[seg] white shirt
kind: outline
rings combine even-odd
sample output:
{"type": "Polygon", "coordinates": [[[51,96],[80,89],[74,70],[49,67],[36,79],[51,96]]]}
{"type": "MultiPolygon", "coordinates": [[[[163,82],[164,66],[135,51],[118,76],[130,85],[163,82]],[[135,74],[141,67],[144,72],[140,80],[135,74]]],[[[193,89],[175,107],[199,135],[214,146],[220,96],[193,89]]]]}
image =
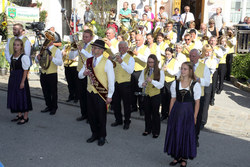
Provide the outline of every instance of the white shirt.
{"type": "MultiPolygon", "coordinates": [[[[75,59],[78,55],[78,51],[77,50],[75,51],[70,51],[69,55],[69,59],[75,59]]],[[[82,49],[81,52],[83,55],[84,56],[87,58],[89,58],[93,56],[92,54],[88,52],[84,49],[82,49]]],[[[88,44],[87,42],[86,49],[91,43],[90,41],[88,44]]]]}
{"type": "MultiPolygon", "coordinates": [[[[62,53],[61,53],[60,49],[57,48],[55,55],[52,59],[52,62],[57,66],[61,66],[63,63],[62,57],[62,53]]],[[[56,46],[52,45],[48,48],[51,52],[51,49],[56,46]]],[[[38,57],[36,55],[35,60],[38,64],[39,60],[36,58],[38,57]]]]}
{"type": "Polygon", "coordinates": [[[205,65],[206,63],[206,65],[209,69],[211,74],[213,74],[216,70],[217,64],[220,62],[216,59],[218,58],[215,58],[211,59],[211,57],[205,57],[204,59],[203,57],[204,63],[205,65]],[[208,61],[210,58],[210,63],[208,63],[208,61]]]}
{"type": "Polygon", "coordinates": [[[190,21],[194,21],[195,19],[193,13],[189,12],[187,13],[185,13],[181,14],[181,21],[184,23],[186,15],[187,14],[186,22],[185,23],[189,22],[190,21]]]}
{"type": "Polygon", "coordinates": [[[195,44],[194,49],[196,49],[201,51],[203,47],[203,45],[201,41],[197,39],[195,39],[195,44]]]}
{"type": "MultiPolygon", "coordinates": [[[[30,57],[26,55],[23,55],[21,59],[22,65],[23,70],[28,70],[30,66],[30,57]]],[[[20,56],[19,54],[19,56],[15,58],[14,56],[13,59],[18,60],[18,59],[20,56]]],[[[11,55],[10,58],[11,61],[11,57],[14,55],[11,55]]]]}
{"type": "MultiPolygon", "coordinates": [[[[164,84],[165,76],[163,71],[161,69],[160,71],[160,79],[159,81],[155,80],[151,80],[153,81],[151,83],[158,89],[159,89],[163,88],[164,84]]],[[[138,81],[139,81],[138,85],[141,89],[142,88],[142,84],[145,82],[144,73],[144,69],[141,73],[138,81]]]]}
{"type": "MultiPolygon", "coordinates": [[[[194,87],[193,88],[194,96],[194,100],[196,100],[200,99],[201,95],[201,89],[200,84],[195,83],[194,87]]],[[[172,81],[174,82],[172,83],[170,89],[171,93],[171,97],[174,98],[176,98],[176,81],[172,81]]],[[[186,90],[190,90],[190,87],[191,86],[192,82],[191,83],[190,86],[187,87],[186,88],[182,88],[181,83],[180,81],[179,84],[179,90],[185,89],[186,90]]]]}
{"type": "MultiPolygon", "coordinates": [[[[134,58],[132,56],[131,55],[130,58],[128,62],[128,64],[127,64],[123,61],[121,64],[121,66],[127,73],[132,74],[134,70],[135,62],[134,58]]],[[[123,60],[125,56],[127,53],[126,53],[121,56],[122,60],[123,60]]]]}
{"type": "MultiPolygon", "coordinates": [[[[136,57],[142,61],[146,63],[148,58],[150,54],[150,49],[147,47],[145,50],[144,55],[143,55],[139,53],[138,54],[136,57]]],[[[136,51],[138,51],[143,47],[146,45],[142,45],[139,47],[136,46],[136,51]]]]}
{"type": "Polygon", "coordinates": [[[179,65],[180,68],[182,64],[183,63],[187,61],[187,58],[183,53],[179,52],[181,53],[177,53],[176,60],[178,61],[179,65]]]}
{"type": "MultiPolygon", "coordinates": [[[[30,57],[31,49],[31,44],[29,40],[26,40],[25,44],[23,45],[25,46],[24,50],[25,56],[26,54],[29,58],[30,57]]],[[[5,54],[6,60],[10,63],[11,60],[10,59],[11,56],[9,52],[9,43],[11,38],[9,38],[5,47],[5,54]]],[[[22,40],[24,37],[25,36],[16,37],[15,35],[15,39],[19,38],[20,39],[22,40]]]]}
{"type": "MultiPolygon", "coordinates": [[[[115,80],[115,76],[112,62],[108,59],[106,62],[105,67],[105,72],[107,73],[108,83],[108,96],[106,97],[111,98],[112,98],[113,92],[114,94],[115,86],[114,87],[115,80]]],[[[86,68],[84,64],[83,67],[78,74],[78,78],[81,79],[85,78],[85,74],[84,76],[83,74],[86,68]]],[[[102,58],[103,56],[103,55],[102,55],[96,58],[96,67],[102,58]]]]}
{"type": "Polygon", "coordinates": [[[219,49],[213,49],[213,51],[216,55],[216,57],[221,58],[225,55],[224,54],[223,50],[219,47],[219,49]]]}
{"type": "MultiPolygon", "coordinates": [[[[168,20],[168,14],[165,12],[164,11],[161,15],[166,18],[164,19],[167,20],[168,20]]],[[[156,22],[156,24],[157,26],[162,25],[160,24],[164,22],[158,21],[160,22],[156,22]]],[[[157,16],[159,17],[157,18],[161,20],[162,19],[160,15],[160,13],[159,12],[157,16]]]]}

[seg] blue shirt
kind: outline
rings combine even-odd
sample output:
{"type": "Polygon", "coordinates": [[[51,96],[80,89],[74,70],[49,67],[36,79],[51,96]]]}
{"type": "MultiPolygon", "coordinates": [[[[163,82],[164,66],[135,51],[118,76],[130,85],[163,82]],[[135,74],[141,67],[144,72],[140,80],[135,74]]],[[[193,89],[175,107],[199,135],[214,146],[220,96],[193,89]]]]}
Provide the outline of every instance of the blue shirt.
{"type": "MultiPolygon", "coordinates": [[[[120,11],[120,14],[124,15],[128,16],[127,15],[131,14],[131,9],[127,8],[126,12],[123,7],[120,11]]],[[[131,20],[128,18],[124,18],[120,20],[123,22],[128,22],[131,20]]]]}

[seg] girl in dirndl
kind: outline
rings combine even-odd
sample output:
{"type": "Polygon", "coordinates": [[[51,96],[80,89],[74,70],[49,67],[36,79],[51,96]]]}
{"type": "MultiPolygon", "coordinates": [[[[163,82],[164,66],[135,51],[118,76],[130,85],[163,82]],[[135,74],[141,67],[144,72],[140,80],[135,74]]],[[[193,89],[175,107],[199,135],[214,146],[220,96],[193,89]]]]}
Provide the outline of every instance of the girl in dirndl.
{"type": "Polygon", "coordinates": [[[199,83],[195,82],[195,77],[193,68],[193,64],[190,62],[184,62],[181,67],[181,75],[179,79],[173,82],[170,88],[171,92],[170,110],[167,129],[165,141],[164,150],[167,154],[175,159],[168,165],[173,166],[181,162],[181,167],[185,167],[187,164],[187,159],[191,159],[195,158],[197,153],[196,144],[196,136],[195,129],[196,119],[198,114],[200,101],[201,92],[201,88],[199,83]]]}
{"type": "Polygon", "coordinates": [[[24,55],[24,45],[22,40],[20,39],[15,39],[13,46],[14,53],[11,57],[10,70],[10,75],[8,85],[7,104],[7,108],[11,110],[11,113],[17,113],[19,114],[15,118],[10,121],[14,122],[18,122],[16,123],[20,125],[27,123],[29,119],[28,116],[28,112],[33,109],[32,108],[31,98],[30,94],[30,90],[27,78],[28,70],[30,66],[30,58],[26,55],[24,55]]]}

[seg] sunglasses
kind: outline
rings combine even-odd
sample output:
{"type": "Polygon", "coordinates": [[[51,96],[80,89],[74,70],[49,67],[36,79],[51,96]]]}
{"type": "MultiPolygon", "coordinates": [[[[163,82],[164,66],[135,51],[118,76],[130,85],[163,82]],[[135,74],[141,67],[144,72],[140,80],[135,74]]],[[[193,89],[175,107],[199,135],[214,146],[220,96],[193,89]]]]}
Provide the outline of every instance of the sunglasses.
{"type": "Polygon", "coordinates": [[[185,41],[189,41],[191,39],[184,39],[185,41]]]}

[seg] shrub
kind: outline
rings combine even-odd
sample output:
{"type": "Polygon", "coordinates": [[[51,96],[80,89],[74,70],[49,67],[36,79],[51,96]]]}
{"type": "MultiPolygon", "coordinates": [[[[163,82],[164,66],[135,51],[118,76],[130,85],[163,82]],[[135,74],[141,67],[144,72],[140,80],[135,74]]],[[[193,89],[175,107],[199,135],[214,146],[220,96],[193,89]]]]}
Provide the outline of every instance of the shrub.
{"type": "Polygon", "coordinates": [[[249,79],[250,77],[250,53],[246,53],[248,54],[239,55],[239,54],[235,57],[234,58],[232,65],[232,73],[234,76],[235,77],[240,80],[245,80],[245,81],[249,79]]]}
{"type": "Polygon", "coordinates": [[[105,35],[106,31],[106,28],[97,23],[96,22],[95,26],[97,30],[97,34],[96,35],[102,38],[103,38],[107,35],[105,35]]]}

